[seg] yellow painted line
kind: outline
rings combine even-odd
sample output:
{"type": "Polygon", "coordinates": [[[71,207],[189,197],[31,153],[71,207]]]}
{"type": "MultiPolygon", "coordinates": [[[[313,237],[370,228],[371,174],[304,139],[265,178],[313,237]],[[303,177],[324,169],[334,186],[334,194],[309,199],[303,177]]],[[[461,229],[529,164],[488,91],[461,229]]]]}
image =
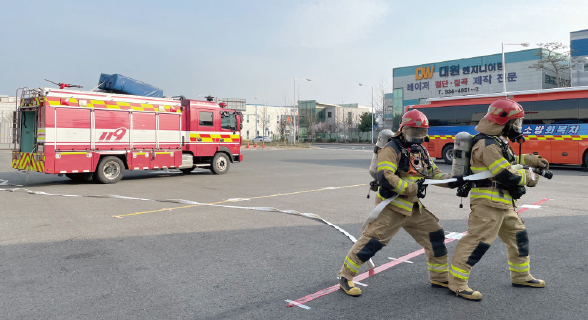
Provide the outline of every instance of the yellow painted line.
{"type": "MultiPolygon", "coordinates": [[[[202,206],[206,204],[197,204],[195,205],[190,205],[178,207],[170,208],[166,208],[155,210],[138,212],[120,215],[112,216],[115,218],[121,218],[130,216],[134,216],[147,213],[151,213],[167,211],[171,211],[177,209],[181,209],[193,207],[202,206]]],[[[243,198],[246,199],[258,199],[282,196],[292,195],[319,191],[332,190],[331,188],[323,188],[319,189],[300,191],[288,193],[283,193],[271,195],[255,197],[243,198]]],[[[334,189],[338,189],[349,188],[369,185],[367,184],[358,184],[354,185],[339,187],[334,187],[334,189]]],[[[230,200],[224,200],[219,202],[209,203],[205,205],[215,205],[225,203],[233,203],[236,201],[230,200]]]]}

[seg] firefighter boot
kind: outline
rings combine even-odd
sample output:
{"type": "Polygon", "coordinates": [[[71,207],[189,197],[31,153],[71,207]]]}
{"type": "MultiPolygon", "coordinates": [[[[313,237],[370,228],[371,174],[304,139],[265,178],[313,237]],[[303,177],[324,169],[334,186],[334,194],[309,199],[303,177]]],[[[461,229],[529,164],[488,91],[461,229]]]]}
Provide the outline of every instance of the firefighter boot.
{"type": "Polygon", "coordinates": [[[448,281],[438,281],[430,280],[431,284],[432,287],[437,288],[448,288],[448,281]]]}
{"type": "Polygon", "coordinates": [[[481,301],[482,299],[482,295],[479,291],[475,291],[468,287],[466,289],[459,291],[455,291],[456,295],[456,296],[461,297],[468,300],[475,301],[481,301]]]}
{"type": "Polygon", "coordinates": [[[532,280],[516,282],[512,282],[512,286],[515,287],[523,287],[540,288],[544,288],[545,286],[545,281],[538,279],[530,279],[532,280]]]}
{"type": "Polygon", "coordinates": [[[355,296],[356,297],[361,295],[361,289],[357,287],[355,287],[355,284],[350,280],[345,279],[347,278],[341,277],[339,280],[340,286],[343,291],[347,294],[351,296],[355,296]]]}

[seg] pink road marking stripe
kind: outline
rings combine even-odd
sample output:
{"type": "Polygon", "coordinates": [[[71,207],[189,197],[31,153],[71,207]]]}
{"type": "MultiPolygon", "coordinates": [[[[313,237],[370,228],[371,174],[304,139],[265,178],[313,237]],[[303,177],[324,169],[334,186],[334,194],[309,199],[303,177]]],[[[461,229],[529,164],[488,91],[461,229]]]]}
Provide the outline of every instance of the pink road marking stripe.
{"type": "MultiPolygon", "coordinates": [[[[377,267],[373,269],[358,275],[354,277],[353,281],[361,281],[367,278],[384,271],[390,268],[400,264],[424,253],[424,249],[420,249],[418,250],[387,263],[377,267]]],[[[339,284],[326,288],[304,297],[294,301],[288,304],[287,307],[297,306],[297,304],[304,304],[308,302],[329,294],[338,290],[339,290],[339,284]]],[[[446,239],[445,244],[456,240],[454,239],[446,239]]]]}
{"type": "MultiPolygon", "coordinates": [[[[538,205],[543,203],[551,199],[545,198],[541,200],[534,204],[532,205],[538,205]]],[[[520,213],[529,209],[530,208],[521,208],[521,209],[516,212],[519,213],[520,213]]]]}
{"type": "MultiPolygon", "coordinates": [[[[377,267],[373,269],[358,275],[359,276],[354,277],[353,281],[361,281],[367,278],[384,271],[390,268],[400,264],[424,253],[424,249],[420,249],[397,259],[377,267]]],[[[329,294],[339,290],[339,284],[320,290],[314,293],[301,298],[287,304],[287,307],[291,307],[296,306],[299,304],[305,304],[308,302],[329,294]]],[[[545,198],[532,205],[538,205],[545,202],[551,199],[545,198]]],[[[444,243],[449,243],[454,241],[457,239],[446,239],[444,243]]],[[[522,208],[516,212],[519,213],[528,210],[528,208],[522,208]]],[[[467,234],[467,231],[462,233],[463,235],[467,234]]]]}

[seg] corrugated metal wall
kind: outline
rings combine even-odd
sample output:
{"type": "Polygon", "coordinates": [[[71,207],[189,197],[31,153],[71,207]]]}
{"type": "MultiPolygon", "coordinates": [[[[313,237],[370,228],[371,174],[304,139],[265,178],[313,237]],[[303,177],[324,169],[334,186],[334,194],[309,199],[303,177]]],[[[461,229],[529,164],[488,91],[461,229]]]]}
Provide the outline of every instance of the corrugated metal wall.
{"type": "Polygon", "coordinates": [[[12,139],[13,113],[16,109],[15,97],[5,97],[0,97],[0,149],[8,149],[13,148],[12,139]]]}

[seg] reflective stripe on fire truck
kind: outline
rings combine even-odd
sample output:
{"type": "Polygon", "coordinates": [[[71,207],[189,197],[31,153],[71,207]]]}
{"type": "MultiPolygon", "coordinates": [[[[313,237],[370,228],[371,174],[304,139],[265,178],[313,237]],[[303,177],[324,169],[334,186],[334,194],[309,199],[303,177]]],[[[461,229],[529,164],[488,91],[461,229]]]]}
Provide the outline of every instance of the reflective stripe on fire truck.
{"type": "Polygon", "coordinates": [[[166,112],[181,113],[181,107],[178,105],[171,105],[145,104],[120,101],[109,101],[85,99],[67,98],[51,97],[47,97],[47,100],[50,106],[71,106],[83,108],[108,109],[123,110],[145,111],[158,112],[166,112]]]}
{"type": "Polygon", "coordinates": [[[239,142],[240,134],[228,134],[221,132],[190,132],[190,142],[225,142],[223,143],[239,142]]]}
{"type": "MultiPolygon", "coordinates": [[[[555,135],[557,136],[551,135],[524,135],[526,140],[537,141],[581,141],[588,140],[588,135],[555,135]]],[[[456,137],[453,135],[429,135],[429,139],[433,140],[438,139],[445,140],[449,139],[453,139],[456,137]]]]}
{"type": "Polygon", "coordinates": [[[45,172],[45,164],[44,166],[45,159],[44,154],[24,153],[20,152],[16,152],[16,159],[12,159],[12,168],[22,170],[28,170],[40,172],[45,172]]]}

